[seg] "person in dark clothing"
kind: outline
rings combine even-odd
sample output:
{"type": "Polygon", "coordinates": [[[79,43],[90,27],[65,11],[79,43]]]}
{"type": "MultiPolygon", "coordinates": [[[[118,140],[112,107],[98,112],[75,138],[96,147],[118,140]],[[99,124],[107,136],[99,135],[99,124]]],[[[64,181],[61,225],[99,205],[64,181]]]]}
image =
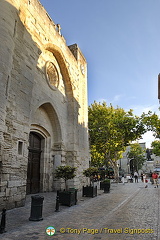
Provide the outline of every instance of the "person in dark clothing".
{"type": "Polygon", "coordinates": [[[138,173],[135,171],[134,173],[135,183],[138,183],[138,173]]]}
{"type": "Polygon", "coordinates": [[[141,180],[143,183],[143,173],[141,173],[141,180]]]}

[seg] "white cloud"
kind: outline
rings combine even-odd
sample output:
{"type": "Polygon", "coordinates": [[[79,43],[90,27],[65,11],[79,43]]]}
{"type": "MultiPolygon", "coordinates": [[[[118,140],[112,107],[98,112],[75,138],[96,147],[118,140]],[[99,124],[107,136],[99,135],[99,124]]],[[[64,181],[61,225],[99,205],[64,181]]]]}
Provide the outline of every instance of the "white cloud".
{"type": "Polygon", "coordinates": [[[142,143],[146,142],[144,143],[146,143],[146,148],[151,148],[151,144],[155,139],[155,137],[154,137],[152,132],[149,132],[145,133],[142,137],[142,139],[137,142],[142,143]]]}
{"type": "Polygon", "coordinates": [[[123,96],[124,95],[115,95],[112,101],[112,103],[118,102],[123,96]]]}
{"type": "Polygon", "coordinates": [[[98,103],[101,103],[106,102],[107,104],[107,100],[102,98],[95,101],[98,103]]]}
{"type": "Polygon", "coordinates": [[[158,116],[160,113],[160,112],[158,108],[159,108],[159,105],[157,104],[153,105],[134,105],[130,106],[130,109],[133,109],[133,113],[136,115],[140,116],[143,112],[145,113],[149,113],[147,112],[150,111],[155,112],[158,116]]]}
{"type": "Polygon", "coordinates": [[[118,96],[118,94],[114,96],[112,100],[106,99],[102,99],[104,98],[96,100],[96,102],[101,102],[99,103],[106,102],[108,106],[110,103],[113,105],[117,104],[119,100],[120,101],[124,95],[120,94],[118,96]]]}

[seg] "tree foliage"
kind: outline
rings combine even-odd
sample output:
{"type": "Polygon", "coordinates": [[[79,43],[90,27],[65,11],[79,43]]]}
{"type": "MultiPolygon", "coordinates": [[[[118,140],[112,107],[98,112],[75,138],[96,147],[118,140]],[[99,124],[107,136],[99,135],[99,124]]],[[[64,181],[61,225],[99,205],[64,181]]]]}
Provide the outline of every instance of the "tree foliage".
{"type": "Polygon", "coordinates": [[[104,164],[104,154],[102,151],[101,153],[97,151],[96,147],[95,145],[91,145],[91,150],[90,148],[91,154],[91,166],[100,167],[102,167],[104,164]]]}
{"type": "Polygon", "coordinates": [[[152,149],[152,154],[153,152],[156,156],[160,156],[160,140],[156,140],[154,141],[153,141],[151,145],[152,149]]]}
{"type": "Polygon", "coordinates": [[[139,143],[134,143],[130,145],[130,150],[127,154],[127,156],[131,161],[132,159],[133,170],[136,170],[137,171],[142,168],[143,163],[147,160],[146,159],[144,155],[145,154],[145,150],[143,150],[139,143]]]}
{"type": "Polygon", "coordinates": [[[56,169],[55,176],[58,180],[59,179],[62,178],[65,182],[65,187],[67,191],[67,180],[72,179],[76,176],[75,173],[76,169],[75,167],[67,166],[60,166],[56,169]]]}
{"type": "Polygon", "coordinates": [[[145,125],[147,130],[149,131],[153,131],[153,135],[157,138],[160,138],[160,120],[157,114],[156,113],[152,113],[150,110],[148,113],[144,113],[141,115],[141,119],[144,124],[145,125]]]}
{"type": "Polygon", "coordinates": [[[96,175],[98,174],[98,168],[96,167],[91,167],[87,168],[87,169],[83,171],[83,173],[85,176],[90,178],[90,186],[91,184],[91,183],[96,175]]]}
{"type": "MultiPolygon", "coordinates": [[[[115,170],[117,166],[116,161],[123,156],[122,154],[130,143],[135,140],[141,138],[142,134],[146,132],[146,130],[143,123],[139,117],[133,115],[133,110],[126,111],[122,108],[119,107],[115,108],[111,105],[107,106],[106,102],[100,103],[94,102],[89,108],[89,127],[90,141],[91,149],[95,149],[102,157],[103,155],[104,162],[110,161],[115,170]]],[[[93,159],[93,155],[91,155],[91,160],[93,159]]]]}

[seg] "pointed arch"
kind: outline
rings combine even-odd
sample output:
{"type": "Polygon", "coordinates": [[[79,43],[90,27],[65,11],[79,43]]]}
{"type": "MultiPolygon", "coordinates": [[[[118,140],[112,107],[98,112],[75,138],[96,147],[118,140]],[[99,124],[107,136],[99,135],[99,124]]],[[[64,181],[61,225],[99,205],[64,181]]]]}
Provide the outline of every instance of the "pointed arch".
{"type": "Polygon", "coordinates": [[[45,45],[45,50],[47,50],[53,53],[53,54],[57,61],[59,65],[62,76],[64,80],[65,90],[66,88],[66,94],[68,98],[68,100],[72,100],[73,98],[73,90],[71,82],[71,77],[68,70],[65,57],[61,49],[55,45],[50,43],[45,45]]]}
{"type": "Polygon", "coordinates": [[[31,116],[31,129],[33,130],[37,129],[38,132],[46,137],[51,136],[51,138],[54,137],[53,142],[61,142],[63,137],[62,136],[62,128],[60,122],[59,117],[53,105],[49,102],[40,102],[42,103],[35,107],[36,108],[32,111],[31,116]],[[39,115],[37,115],[41,110],[48,115],[45,116],[48,116],[48,121],[49,121],[47,126],[51,126],[52,129],[49,133],[49,130],[43,126],[43,121],[41,122],[42,119],[39,119],[38,121],[42,123],[40,125],[37,123],[37,117],[40,118],[39,115]],[[42,133],[43,131],[43,135],[42,133]]]}

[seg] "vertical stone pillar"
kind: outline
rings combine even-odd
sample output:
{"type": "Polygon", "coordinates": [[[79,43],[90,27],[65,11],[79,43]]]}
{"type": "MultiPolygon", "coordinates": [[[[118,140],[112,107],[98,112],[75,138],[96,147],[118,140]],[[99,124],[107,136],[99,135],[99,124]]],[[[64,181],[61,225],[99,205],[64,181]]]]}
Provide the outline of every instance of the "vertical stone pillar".
{"type": "Polygon", "coordinates": [[[11,78],[11,74],[13,58],[14,44],[14,37],[16,26],[16,13],[17,9],[16,9],[10,4],[6,1],[0,1],[0,9],[4,9],[0,13],[0,32],[1,30],[0,39],[1,46],[0,49],[0,86],[1,90],[0,99],[0,131],[5,131],[5,117],[7,101],[8,101],[9,89],[11,78]]]}
{"type": "Polygon", "coordinates": [[[6,160],[4,159],[9,157],[9,153],[7,153],[9,147],[5,141],[5,138],[9,138],[9,135],[7,133],[6,119],[6,115],[8,104],[9,95],[11,78],[11,74],[13,58],[14,44],[14,37],[15,25],[17,14],[16,15],[17,10],[11,4],[6,1],[0,1],[0,9],[3,9],[3,11],[0,11],[0,87],[1,91],[0,96],[0,169],[1,175],[0,180],[1,190],[0,188],[1,193],[0,198],[1,207],[5,207],[5,199],[7,198],[8,194],[6,183],[9,177],[9,176],[6,171],[4,176],[3,162],[6,160]]]}

